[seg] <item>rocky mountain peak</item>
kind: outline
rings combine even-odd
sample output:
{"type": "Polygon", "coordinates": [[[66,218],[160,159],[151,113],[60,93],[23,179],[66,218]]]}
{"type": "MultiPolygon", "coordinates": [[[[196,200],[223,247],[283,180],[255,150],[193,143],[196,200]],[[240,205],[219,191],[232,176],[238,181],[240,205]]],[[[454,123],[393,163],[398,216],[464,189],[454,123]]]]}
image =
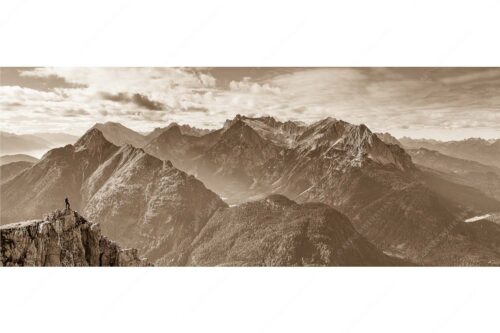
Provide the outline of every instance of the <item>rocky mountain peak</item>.
{"type": "Polygon", "coordinates": [[[202,128],[193,127],[189,125],[185,124],[178,124],[177,122],[173,122],[164,127],[158,127],[145,136],[148,143],[152,142],[152,141],[171,129],[176,127],[179,128],[180,134],[191,136],[200,137],[209,133],[212,132],[211,130],[202,128]]]}
{"type": "Polygon", "coordinates": [[[324,156],[333,154],[337,157],[340,151],[346,160],[351,160],[347,165],[361,166],[367,158],[384,165],[391,164],[402,170],[407,169],[412,167],[411,159],[401,147],[386,144],[364,124],[359,125],[355,125],[333,118],[326,118],[310,126],[298,139],[299,143],[298,147],[301,152],[307,152],[316,151],[321,152],[324,156]]]}
{"type": "Polygon", "coordinates": [[[112,143],[117,146],[121,146],[128,143],[133,145],[136,147],[142,147],[147,142],[147,138],[141,134],[119,123],[113,122],[108,122],[104,123],[96,123],[91,129],[96,129],[101,131],[106,140],[112,143]]]}
{"type": "Polygon", "coordinates": [[[246,117],[239,114],[238,114],[232,119],[226,119],[225,124],[224,122],[223,128],[226,129],[230,127],[235,123],[239,121],[241,121],[245,119],[246,117]]]}
{"type": "Polygon", "coordinates": [[[181,129],[179,125],[175,123],[173,123],[165,132],[160,135],[163,137],[178,137],[182,135],[182,133],[181,129]]]}
{"type": "MultiPolygon", "coordinates": [[[[258,134],[240,118],[234,120],[231,124],[231,125],[226,131],[225,135],[230,136],[240,136],[247,135],[251,133],[253,133],[258,134]]],[[[238,137],[234,137],[235,139],[238,137]]]]}
{"type": "Polygon", "coordinates": [[[280,122],[279,122],[274,118],[270,116],[263,116],[265,117],[256,118],[258,119],[262,122],[272,127],[276,127],[280,122]]]}
{"type": "Polygon", "coordinates": [[[224,129],[226,130],[237,122],[243,122],[251,128],[263,138],[268,140],[281,147],[291,147],[295,145],[295,140],[302,132],[306,127],[306,125],[291,121],[282,122],[270,116],[256,117],[249,117],[238,115],[234,119],[225,121],[224,129]]]}
{"type": "Polygon", "coordinates": [[[359,126],[356,127],[346,122],[329,117],[315,123],[308,127],[298,139],[299,145],[303,146],[316,148],[322,145],[335,145],[339,139],[340,139],[344,136],[361,137],[360,133],[363,132],[359,126]]]}
{"type": "Polygon", "coordinates": [[[98,128],[93,128],[89,130],[74,144],[75,150],[82,150],[86,149],[93,150],[106,146],[115,146],[108,141],[107,141],[103,134],[98,128]]]}
{"type": "Polygon", "coordinates": [[[389,133],[387,132],[383,132],[385,133],[376,133],[377,137],[387,144],[392,144],[397,145],[401,147],[403,146],[401,142],[396,138],[389,133]]]}

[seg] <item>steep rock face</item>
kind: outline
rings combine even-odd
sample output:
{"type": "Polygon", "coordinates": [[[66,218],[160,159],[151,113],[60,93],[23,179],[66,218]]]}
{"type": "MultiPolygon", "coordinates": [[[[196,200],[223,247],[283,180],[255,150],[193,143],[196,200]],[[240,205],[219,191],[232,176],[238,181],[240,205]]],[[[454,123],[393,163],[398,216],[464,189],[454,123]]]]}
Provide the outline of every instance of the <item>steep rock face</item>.
{"type": "Polygon", "coordinates": [[[197,137],[204,136],[212,131],[208,129],[199,128],[190,126],[186,124],[180,125],[174,122],[163,128],[158,127],[146,135],[146,140],[148,143],[155,139],[173,127],[178,127],[183,135],[193,136],[197,137]]]}
{"type": "Polygon", "coordinates": [[[215,144],[208,149],[199,159],[196,169],[196,174],[202,181],[206,182],[209,188],[213,188],[217,191],[224,192],[234,190],[243,190],[247,189],[251,186],[260,178],[260,168],[268,161],[279,155],[282,149],[278,147],[271,142],[262,138],[256,131],[242,121],[237,119],[230,127],[225,130],[215,144]]]}
{"type": "Polygon", "coordinates": [[[404,265],[408,263],[385,255],[358,234],[345,216],[324,204],[310,203],[300,205],[283,196],[273,195],[262,200],[220,210],[214,215],[193,242],[189,252],[185,259],[187,265],[213,266],[217,265],[234,266],[352,266],[366,265],[371,266],[404,265]]]}
{"type": "Polygon", "coordinates": [[[336,206],[348,201],[352,197],[357,196],[352,200],[362,205],[379,196],[382,190],[401,187],[401,183],[411,182],[415,168],[408,154],[398,146],[385,144],[365,126],[357,126],[329,118],[312,125],[298,138],[298,144],[296,148],[288,151],[282,157],[269,161],[266,166],[268,179],[273,181],[274,191],[305,201],[319,201],[336,206]],[[360,197],[361,192],[353,191],[353,186],[362,181],[365,193],[360,197]]]}
{"type": "Polygon", "coordinates": [[[139,258],[136,249],[123,249],[114,242],[101,235],[99,224],[88,222],[76,212],[69,210],[65,211],[57,211],[49,215],[43,220],[36,220],[21,222],[0,226],[0,266],[142,266],[147,265],[146,260],[139,258]]]}
{"type": "Polygon", "coordinates": [[[82,186],[82,192],[86,203],[84,209],[85,215],[94,220],[106,221],[103,225],[104,233],[123,243],[137,248],[152,261],[157,260],[168,261],[169,253],[191,241],[217,209],[226,205],[216,194],[206,189],[202,183],[195,178],[177,169],[167,161],[162,161],[147,154],[143,151],[130,146],[125,146],[99,167],[96,171],[82,186]]]}
{"type": "Polygon", "coordinates": [[[144,148],[145,151],[159,159],[171,161],[175,166],[179,167],[183,170],[188,171],[192,169],[194,164],[192,159],[201,154],[203,148],[207,148],[203,141],[200,137],[183,134],[179,126],[171,126],[149,142],[144,148]]]}
{"type": "Polygon", "coordinates": [[[277,120],[272,117],[261,117],[255,118],[238,115],[234,119],[226,121],[224,125],[226,129],[232,126],[235,122],[239,121],[243,122],[254,130],[263,138],[272,142],[278,146],[290,148],[296,144],[296,139],[308,127],[303,123],[291,121],[282,122],[277,120]]]}
{"type": "Polygon", "coordinates": [[[276,146],[272,141],[262,138],[257,131],[246,123],[242,117],[237,117],[223,128],[201,136],[194,136],[183,134],[181,128],[177,126],[172,126],[144,147],[145,151],[158,158],[171,160],[174,165],[182,170],[194,175],[201,180],[205,185],[230,201],[238,201],[235,197],[245,198],[249,192],[255,193],[262,191],[261,186],[266,185],[260,182],[262,178],[260,172],[263,165],[268,161],[281,154],[283,148],[276,146]]]}
{"type": "Polygon", "coordinates": [[[328,155],[333,158],[340,156],[344,159],[336,163],[341,165],[360,166],[368,159],[384,166],[390,165],[395,167],[400,170],[409,170],[413,168],[411,159],[404,150],[397,146],[391,145],[387,145],[374,134],[364,125],[353,125],[336,119],[328,118],[311,125],[298,139],[298,149],[299,153],[308,153],[313,152],[317,154],[328,155]]]}
{"type": "Polygon", "coordinates": [[[402,143],[396,138],[389,133],[385,132],[386,133],[376,133],[376,134],[380,140],[381,140],[387,144],[388,144],[399,145],[397,146],[403,147],[402,143]]]}

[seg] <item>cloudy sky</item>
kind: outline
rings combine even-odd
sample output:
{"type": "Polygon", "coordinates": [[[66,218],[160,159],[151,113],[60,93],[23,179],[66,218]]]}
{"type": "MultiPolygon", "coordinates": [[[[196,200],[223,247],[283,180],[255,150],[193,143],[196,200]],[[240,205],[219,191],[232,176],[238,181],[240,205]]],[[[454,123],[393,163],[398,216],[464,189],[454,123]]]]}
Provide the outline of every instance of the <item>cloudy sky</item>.
{"type": "Polygon", "coordinates": [[[219,128],[225,120],[239,114],[251,116],[270,115],[282,120],[299,120],[310,122],[329,116],[357,124],[364,123],[374,131],[387,131],[396,136],[426,137],[445,140],[471,137],[500,138],[500,69],[474,68],[0,68],[0,130],[14,133],[55,132],[82,134],[96,122],[116,121],[138,131],[148,131],[174,121],[207,128],[219,128]]]}

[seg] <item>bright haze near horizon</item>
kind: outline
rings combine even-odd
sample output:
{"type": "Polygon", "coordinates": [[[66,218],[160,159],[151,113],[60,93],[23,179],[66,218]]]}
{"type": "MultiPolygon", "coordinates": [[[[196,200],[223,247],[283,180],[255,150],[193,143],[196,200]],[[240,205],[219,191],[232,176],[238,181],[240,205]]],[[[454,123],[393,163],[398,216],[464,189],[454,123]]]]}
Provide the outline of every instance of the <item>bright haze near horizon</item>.
{"type": "Polygon", "coordinates": [[[118,122],[136,131],[144,133],[173,122],[204,128],[220,128],[224,122],[238,114],[249,116],[272,116],[280,120],[296,120],[310,123],[330,116],[355,124],[365,124],[374,132],[388,132],[397,137],[427,138],[446,141],[477,137],[491,139],[500,137],[500,68],[230,68],[71,68],[0,68],[0,130],[17,134],[57,132],[80,136],[97,122],[118,122]]]}

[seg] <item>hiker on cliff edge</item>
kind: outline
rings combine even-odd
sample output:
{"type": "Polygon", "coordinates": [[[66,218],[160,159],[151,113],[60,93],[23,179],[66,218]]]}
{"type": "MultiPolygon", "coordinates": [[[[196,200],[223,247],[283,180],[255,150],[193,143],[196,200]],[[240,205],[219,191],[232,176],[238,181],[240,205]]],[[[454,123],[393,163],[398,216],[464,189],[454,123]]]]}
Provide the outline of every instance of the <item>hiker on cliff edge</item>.
{"type": "Polygon", "coordinates": [[[65,204],[66,210],[70,210],[70,204],[68,199],[66,196],[65,200],[65,204]]]}

